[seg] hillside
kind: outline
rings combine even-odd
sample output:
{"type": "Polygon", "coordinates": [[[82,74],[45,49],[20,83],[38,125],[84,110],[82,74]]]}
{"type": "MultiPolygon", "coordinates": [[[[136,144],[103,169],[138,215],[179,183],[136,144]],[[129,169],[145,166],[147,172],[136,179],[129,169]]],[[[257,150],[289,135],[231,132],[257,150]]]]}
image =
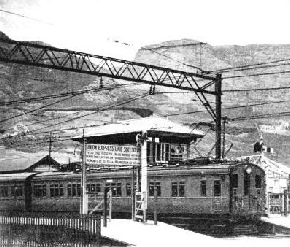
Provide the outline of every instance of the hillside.
{"type": "MultiPolygon", "coordinates": [[[[244,117],[244,121],[229,121],[226,128],[227,149],[232,142],[233,146],[228,156],[232,157],[243,155],[253,154],[252,151],[253,145],[259,138],[259,133],[257,127],[261,128],[266,124],[278,131],[271,131],[263,130],[262,132],[266,145],[273,147],[275,152],[271,158],[290,165],[289,129],[280,130],[284,125],[288,126],[290,120],[286,113],[278,117],[268,117],[264,114],[276,114],[280,112],[288,112],[290,105],[290,89],[279,90],[248,90],[250,89],[261,89],[283,87],[288,86],[288,82],[290,78],[290,66],[288,62],[290,57],[290,45],[272,45],[222,46],[212,46],[208,44],[199,45],[197,41],[191,40],[167,41],[160,44],[147,46],[140,49],[136,56],[136,61],[189,71],[195,70],[186,65],[192,65],[201,68],[205,71],[218,71],[226,68],[241,67],[240,71],[221,71],[223,79],[223,95],[222,99],[223,105],[223,115],[232,119],[244,117]],[[249,92],[226,92],[229,90],[244,90],[245,88],[249,92]],[[247,69],[250,64],[258,64],[252,69],[247,69]],[[264,64],[273,61],[279,61],[286,60],[278,63],[264,64]],[[251,119],[255,116],[265,116],[265,118],[251,119]],[[225,79],[234,76],[240,76],[240,77],[225,79]],[[264,74],[259,76],[256,74],[264,74]]],[[[208,136],[199,144],[206,155],[214,140],[214,132],[209,132],[208,136]]],[[[204,119],[204,115],[200,117],[197,112],[193,115],[188,115],[176,117],[181,121],[195,122],[196,117],[204,119]]],[[[185,99],[177,93],[174,97],[175,102],[181,102],[185,99]]],[[[190,107],[188,104],[187,109],[198,107],[198,101],[192,101],[190,107]]],[[[210,102],[214,102],[214,98],[208,97],[210,102]]],[[[208,122],[213,119],[207,118],[208,122]]],[[[192,95],[193,100],[197,98],[192,95]]],[[[182,112],[186,112],[185,108],[182,112]]]]}
{"type": "MultiPolygon", "coordinates": [[[[168,117],[172,120],[189,125],[202,121],[212,121],[207,113],[181,114],[188,112],[204,109],[194,94],[166,88],[157,88],[158,94],[137,99],[129,103],[130,99],[149,92],[149,85],[137,85],[107,78],[102,78],[105,88],[115,86],[113,90],[100,90],[100,78],[88,75],[20,65],[0,63],[0,79],[1,123],[0,130],[2,135],[1,142],[7,147],[32,152],[40,152],[48,149],[48,136],[53,130],[53,151],[65,151],[74,149],[74,144],[69,140],[69,136],[79,134],[80,127],[108,123],[119,120],[155,115],[168,117]],[[57,95],[61,93],[69,93],[68,97],[54,98],[38,101],[33,100],[25,103],[18,103],[22,99],[44,97],[48,95],[57,95]],[[69,94],[84,89],[92,91],[76,96],[69,94]]],[[[206,71],[214,71],[225,68],[241,66],[288,58],[290,57],[290,45],[212,46],[208,44],[202,45],[196,45],[197,41],[189,40],[163,42],[165,43],[143,47],[136,55],[135,61],[181,70],[195,71],[186,64],[199,67],[206,71]]],[[[223,94],[223,114],[231,118],[249,116],[245,121],[231,121],[227,124],[226,135],[226,148],[233,144],[228,156],[233,157],[239,155],[252,154],[252,144],[260,138],[256,127],[261,125],[280,126],[280,121],[289,122],[288,117],[270,118],[251,120],[251,116],[262,114],[287,111],[289,104],[289,90],[273,90],[271,91],[230,92],[223,94]],[[269,101],[273,102],[280,101],[286,102],[268,104],[269,101]],[[251,104],[261,104],[255,107],[251,104]]],[[[287,85],[289,74],[276,74],[264,76],[248,76],[257,73],[287,71],[287,65],[274,67],[226,73],[222,73],[223,77],[234,76],[244,77],[223,80],[223,90],[282,87],[287,85]]],[[[276,152],[273,158],[281,162],[290,163],[288,132],[267,133],[263,134],[265,141],[269,146],[273,146],[276,152]]],[[[200,143],[198,147],[202,155],[206,155],[210,150],[214,141],[214,132],[208,128],[203,128],[209,134],[200,143]]],[[[214,102],[214,97],[208,97],[210,102],[214,102]]],[[[1,32],[1,37],[9,38],[1,32]]]]}

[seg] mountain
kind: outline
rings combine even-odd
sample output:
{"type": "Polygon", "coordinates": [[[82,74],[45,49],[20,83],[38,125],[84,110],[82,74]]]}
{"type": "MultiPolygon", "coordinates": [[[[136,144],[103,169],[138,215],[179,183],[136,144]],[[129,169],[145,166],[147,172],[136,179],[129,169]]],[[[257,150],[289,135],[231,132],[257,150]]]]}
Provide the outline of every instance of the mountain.
{"type": "MultiPolygon", "coordinates": [[[[205,71],[221,72],[223,79],[222,83],[223,95],[222,100],[223,116],[227,116],[230,120],[226,125],[226,147],[228,148],[233,144],[228,156],[231,157],[253,154],[253,144],[257,141],[262,133],[266,145],[274,148],[275,153],[271,154],[272,158],[277,160],[286,164],[290,164],[289,148],[289,141],[290,131],[285,128],[289,122],[289,114],[285,113],[277,117],[271,115],[283,112],[288,112],[290,105],[290,88],[287,88],[290,77],[290,66],[289,62],[290,54],[290,45],[253,45],[239,46],[235,45],[229,46],[213,46],[193,40],[183,39],[185,40],[170,41],[159,44],[147,46],[140,49],[136,56],[136,61],[166,67],[193,72],[198,71],[192,67],[194,66],[198,67],[205,71]],[[262,126],[270,126],[276,131],[269,131],[262,126]],[[283,90],[267,89],[283,87],[283,90]],[[249,90],[247,91],[233,92],[232,90],[249,90]],[[253,119],[256,115],[261,118],[253,119]],[[230,68],[237,68],[236,71],[230,68]],[[254,64],[256,66],[248,66],[254,64]]],[[[210,147],[212,147],[215,138],[214,133],[209,132],[208,137],[203,140],[200,145],[206,155],[210,147]]],[[[187,118],[188,122],[193,122],[196,117],[200,118],[198,112],[193,115],[186,115],[186,117],[179,117],[183,122],[187,118]]],[[[176,102],[182,102],[184,97],[177,94],[173,96],[176,102]]],[[[187,108],[202,107],[197,105],[199,100],[191,102],[191,106],[188,105],[187,108]]],[[[214,98],[210,96],[206,96],[212,104],[214,108],[214,98]]],[[[208,116],[207,121],[213,121],[208,116]]]]}
{"type": "MultiPolygon", "coordinates": [[[[102,78],[104,86],[117,86],[112,90],[101,90],[99,77],[82,74],[0,62],[0,96],[1,108],[0,130],[2,144],[9,148],[14,148],[24,151],[37,152],[47,150],[49,134],[52,130],[53,150],[71,150],[74,144],[69,140],[69,136],[79,134],[80,127],[104,124],[120,120],[154,115],[167,116],[172,120],[189,125],[200,122],[213,122],[200,103],[194,93],[182,92],[176,89],[156,87],[157,94],[137,99],[128,103],[133,98],[149,92],[149,85],[141,85],[108,78],[102,78]],[[76,91],[91,89],[93,90],[77,96],[70,95],[66,97],[19,103],[22,99],[43,97],[65,93],[78,92],[76,91]],[[181,114],[200,110],[205,111],[192,114],[181,114]]],[[[286,164],[290,163],[289,136],[287,129],[288,117],[284,115],[280,117],[252,119],[252,116],[286,112],[289,107],[289,90],[274,90],[239,92],[228,92],[228,90],[244,90],[260,88],[286,87],[289,77],[287,61],[272,63],[285,65],[266,67],[265,63],[270,61],[283,60],[290,57],[290,45],[211,46],[194,40],[185,39],[142,47],[136,55],[135,61],[170,68],[192,72],[198,71],[194,67],[215,73],[222,69],[235,67],[239,67],[239,71],[227,70],[221,71],[223,79],[223,114],[231,119],[226,125],[226,150],[233,144],[227,157],[253,154],[253,145],[259,138],[261,128],[266,145],[273,147],[275,152],[272,158],[286,164]],[[245,70],[246,66],[252,64],[261,64],[252,69],[245,70]],[[285,131],[267,131],[267,126],[278,130],[285,127],[285,131]],[[243,121],[233,120],[240,117],[245,117],[243,121]],[[263,76],[254,75],[268,73],[263,76]]],[[[207,126],[202,126],[208,135],[199,143],[198,148],[201,155],[207,155],[214,143],[215,137],[214,131],[207,126]]],[[[214,105],[215,97],[207,96],[208,100],[214,105]]],[[[9,39],[6,35],[0,32],[0,36],[9,39]]]]}

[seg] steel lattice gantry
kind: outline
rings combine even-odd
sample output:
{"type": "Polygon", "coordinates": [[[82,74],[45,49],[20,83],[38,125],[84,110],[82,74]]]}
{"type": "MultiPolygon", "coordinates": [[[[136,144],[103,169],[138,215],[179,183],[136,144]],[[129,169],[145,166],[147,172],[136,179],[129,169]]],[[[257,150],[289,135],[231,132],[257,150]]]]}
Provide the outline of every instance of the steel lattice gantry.
{"type": "Polygon", "coordinates": [[[15,63],[34,66],[88,74],[102,76],[154,85],[177,88],[194,92],[205,107],[216,123],[216,157],[221,159],[221,74],[213,75],[199,71],[195,73],[182,71],[150,65],[124,60],[79,52],[26,42],[22,42],[0,39],[0,61],[11,63],[15,63]],[[205,96],[207,94],[216,96],[216,104],[213,108],[205,96]]]}

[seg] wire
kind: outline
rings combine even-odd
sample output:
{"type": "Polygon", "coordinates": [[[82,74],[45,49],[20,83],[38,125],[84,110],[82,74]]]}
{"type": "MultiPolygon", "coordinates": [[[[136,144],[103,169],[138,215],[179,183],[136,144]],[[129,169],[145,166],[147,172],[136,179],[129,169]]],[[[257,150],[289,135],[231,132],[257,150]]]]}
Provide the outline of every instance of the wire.
{"type": "MultiPolygon", "coordinates": [[[[91,90],[98,92],[104,90],[110,90],[117,89],[123,87],[121,88],[131,87],[139,83],[132,83],[130,84],[117,84],[119,85],[103,88],[93,90],[95,89],[88,89],[88,91],[93,91],[91,90]]],[[[33,122],[26,126],[29,126],[35,124],[49,121],[53,120],[57,120],[69,117],[71,117],[71,114],[70,116],[53,117],[53,118],[37,121],[33,122]]],[[[78,112],[73,114],[72,115],[77,115],[80,113],[78,112]]],[[[79,92],[84,92],[84,90],[80,90],[79,92]]]]}
{"type": "MultiPolygon", "coordinates": [[[[185,63],[179,60],[175,59],[170,56],[163,54],[157,51],[156,50],[156,49],[169,48],[174,47],[172,46],[160,46],[156,48],[149,48],[141,47],[141,50],[150,50],[152,52],[164,57],[172,60],[182,65],[199,70],[199,71],[204,72],[206,72],[202,70],[202,69],[196,66],[185,63]]],[[[128,46],[133,46],[133,45],[128,43],[117,40],[112,40],[112,42],[119,43],[128,46]]],[[[195,44],[184,44],[186,45],[181,45],[184,46],[191,46],[195,44]]],[[[201,42],[194,45],[198,45],[207,44],[201,42]]]]}
{"type": "Polygon", "coordinates": [[[271,72],[259,73],[255,74],[243,75],[239,75],[233,76],[223,77],[224,81],[226,79],[238,78],[251,77],[260,76],[264,76],[278,74],[286,74],[290,73],[290,71],[288,70],[284,70],[286,71],[275,72],[271,72]]]}
{"type": "Polygon", "coordinates": [[[235,89],[223,90],[223,93],[238,92],[245,92],[260,91],[266,91],[281,90],[290,89],[290,87],[288,87],[284,86],[286,87],[282,87],[266,88],[261,88],[245,89],[235,89]]]}
{"type": "Polygon", "coordinates": [[[43,106],[29,111],[27,111],[21,114],[16,115],[12,117],[1,120],[0,119],[0,123],[2,123],[18,117],[24,116],[24,115],[32,113],[40,110],[52,105],[55,105],[56,104],[72,98],[76,96],[77,95],[73,95],[69,97],[64,99],[59,100],[49,104],[43,106]]]}
{"type": "MultiPolygon", "coordinates": [[[[133,101],[137,100],[141,98],[143,98],[149,95],[147,92],[145,94],[139,95],[133,98],[131,98],[125,101],[112,105],[107,107],[101,108],[98,110],[91,113],[85,114],[81,116],[75,117],[65,121],[48,126],[38,129],[31,131],[27,132],[30,133],[38,133],[37,131],[52,127],[65,123],[75,120],[91,115],[95,114],[101,111],[109,110],[114,108],[114,107],[129,103],[133,101]]],[[[61,129],[57,129],[59,130],[52,130],[48,131],[48,132],[55,131],[61,131],[61,129]]],[[[42,132],[42,133],[46,133],[46,132],[42,132]]]]}
{"type": "Polygon", "coordinates": [[[24,15],[9,11],[8,10],[0,9],[0,11],[5,13],[18,16],[24,18],[35,21],[49,25],[54,25],[51,23],[47,22],[34,18],[29,17],[24,15]]]}
{"type": "MultiPolygon", "coordinates": [[[[245,68],[253,69],[250,67],[263,65],[267,65],[283,62],[290,61],[290,58],[286,58],[288,59],[283,59],[275,60],[268,62],[257,63],[246,65],[238,66],[234,67],[230,67],[222,69],[217,70],[214,72],[225,72],[227,70],[233,70],[242,71],[238,69],[247,69],[245,68]]],[[[259,67],[258,67],[256,68],[261,68],[259,67]]],[[[274,66],[276,66],[275,64],[274,66]]]]}
{"type": "Polygon", "coordinates": [[[65,97],[67,96],[76,94],[76,95],[89,92],[93,90],[91,89],[84,89],[86,90],[81,90],[70,92],[68,92],[57,94],[46,95],[38,97],[27,98],[18,100],[14,100],[5,102],[4,101],[0,101],[0,106],[8,106],[13,104],[17,104],[35,102],[42,101],[44,100],[58,98],[65,97]]]}

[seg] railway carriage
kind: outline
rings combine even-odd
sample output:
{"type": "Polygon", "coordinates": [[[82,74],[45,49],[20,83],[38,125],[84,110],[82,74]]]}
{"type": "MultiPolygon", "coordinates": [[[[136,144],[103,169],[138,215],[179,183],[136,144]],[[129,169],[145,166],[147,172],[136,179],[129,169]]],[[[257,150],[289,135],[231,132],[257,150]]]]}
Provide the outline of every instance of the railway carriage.
{"type": "MultiPolygon", "coordinates": [[[[179,216],[189,215],[194,216],[259,216],[265,214],[265,173],[261,168],[250,163],[224,162],[226,163],[197,164],[182,163],[178,165],[164,167],[160,166],[148,167],[148,214],[153,213],[154,205],[154,189],[156,189],[157,199],[157,211],[159,215],[168,216],[172,215],[179,216]]],[[[69,172],[44,172],[40,173],[0,175],[0,210],[53,211],[66,211],[78,212],[80,207],[81,187],[81,174],[69,172]]],[[[102,198],[98,196],[104,191],[105,185],[112,190],[112,212],[115,214],[130,215],[132,207],[132,169],[120,169],[118,170],[103,170],[87,173],[87,190],[89,197],[89,209],[93,209],[102,198]]]]}

